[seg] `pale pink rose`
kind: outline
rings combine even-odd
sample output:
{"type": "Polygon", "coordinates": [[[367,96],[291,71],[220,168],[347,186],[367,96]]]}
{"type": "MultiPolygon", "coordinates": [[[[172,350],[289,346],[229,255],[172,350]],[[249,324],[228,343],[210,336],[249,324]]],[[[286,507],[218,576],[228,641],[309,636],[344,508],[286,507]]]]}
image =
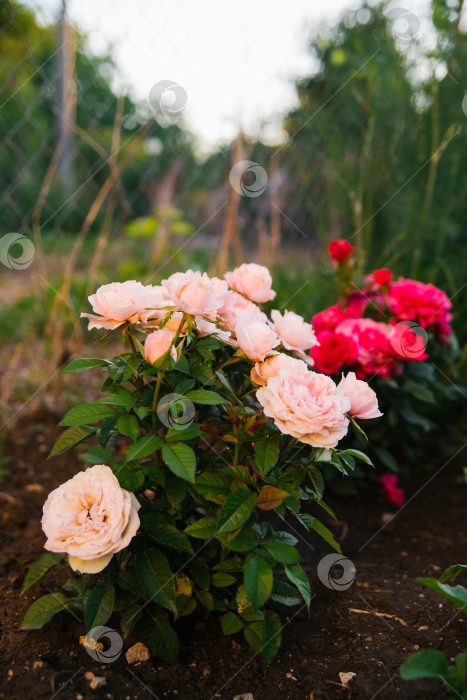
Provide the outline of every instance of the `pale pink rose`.
{"type": "Polygon", "coordinates": [[[267,268],[263,266],[253,263],[244,263],[232,271],[225,274],[225,278],[232,289],[244,295],[253,302],[262,303],[269,301],[275,298],[276,294],[271,288],[272,284],[272,278],[267,268]]]}
{"type": "Polygon", "coordinates": [[[238,346],[249,359],[254,362],[263,361],[265,358],[273,353],[273,348],[279,344],[280,340],[270,326],[255,316],[246,315],[241,317],[236,325],[235,330],[238,346]]]}
{"type": "Polygon", "coordinates": [[[302,352],[310,349],[317,344],[317,340],[311,324],[307,323],[301,316],[293,312],[285,311],[283,315],[278,310],[272,310],[271,315],[273,323],[273,329],[281,339],[283,347],[288,350],[302,352]]]}
{"type": "Polygon", "coordinates": [[[370,419],[379,417],[383,415],[379,410],[377,396],[373,389],[371,389],[367,382],[357,379],[355,372],[349,372],[345,378],[344,375],[338,385],[338,390],[349,398],[351,405],[349,413],[356,418],[363,419],[370,419]]]}
{"type": "Polygon", "coordinates": [[[217,278],[209,278],[207,274],[189,270],[184,273],[175,273],[162,283],[177,310],[193,316],[200,316],[215,320],[218,312],[224,302],[223,297],[227,291],[227,285],[225,281],[217,278]]]}
{"type": "Polygon", "coordinates": [[[169,306],[171,302],[162,286],[143,285],[139,282],[133,281],[127,281],[123,283],[113,283],[104,285],[98,288],[95,294],[87,297],[96,315],[82,312],[81,316],[90,319],[88,329],[97,328],[114,329],[126,322],[134,323],[143,322],[156,315],[156,311],[169,306]]]}
{"type": "Polygon", "coordinates": [[[240,317],[246,315],[255,316],[260,320],[267,322],[267,317],[256,304],[246,298],[237,292],[229,290],[223,297],[224,301],[223,305],[219,310],[219,314],[221,321],[229,329],[231,333],[235,333],[235,327],[240,317]]]}
{"type": "Polygon", "coordinates": [[[68,554],[70,567],[83,573],[99,573],[110,561],[113,554],[127,547],[138,529],[140,523],[138,513],[140,505],[135,496],[120,487],[117,479],[110,468],[105,465],[97,465],[79,473],[50,493],[43,507],[42,528],[47,538],[44,547],[49,551],[68,554]]]}
{"type": "Polygon", "coordinates": [[[252,381],[258,385],[265,386],[268,380],[273,377],[278,376],[281,371],[293,369],[296,371],[307,371],[306,363],[301,360],[293,358],[283,353],[278,353],[267,358],[262,362],[257,362],[251,371],[250,376],[252,381]]]}
{"type": "Polygon", "coordinates": [[[171,348],[170,353],[172,357],[176,362],[177,356],[176,348],[171,346],[174,338],[174,334],[168,330],[162,329],[152,332],[147,336],[144,344],[145,358],[148,363],[153,364],[164,355],[171,348]]]}
{"type": "Polygon", "coordinates": [[[311,371],[302,371],[286,370],[268,380],[266,385],[258,390],[256,394],[266,416],[272,418],[280,431],[314,447],[333,448],[347,433],[349,421],[346,415],[350,408],[350,400],[337,390],[337,386],[330,377],[311,371]]]}

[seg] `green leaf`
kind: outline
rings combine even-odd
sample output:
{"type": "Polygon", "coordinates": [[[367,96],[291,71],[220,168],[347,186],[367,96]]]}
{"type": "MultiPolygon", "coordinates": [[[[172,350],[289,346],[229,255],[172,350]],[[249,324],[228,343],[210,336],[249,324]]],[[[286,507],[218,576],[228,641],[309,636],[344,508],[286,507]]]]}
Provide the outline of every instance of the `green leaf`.
{"type": "Polygon", "coordinates": [[[297,592],[295,587],[288,583],[280,580],[275,579],[272,592],[271,599],[282,604],[289,606],[294,606],[299,604],[302,602],[302,598],[297,596],[297,592]]]}
{"type": "Polygon", "coordinates": [[[407,381],[403,386],[403,391],[410,393],[420,400],[426,402],[431,403],[435,403],[435,398],[433,392],[425,386],[413,381],[407,381]]]}
{"type": "Polygon", "coordinates": [[[311,528],[318,534],[339,553],[343,553],[340,546],[335,539],[331,531],[323,524],[318,520],[314,518],[311,528]]]}
{"type": "Polygon", "coordinates": [[[371,466],[374,466],[372,462],[368,456],[364,453],[358,450],[354,449],[347,449],[338,453],[340,454],[338,455],[349,455],[358,459],[362,461],[371,466]]]}
{"type": "Polygon", "coordinates": [[[250,646],[255,652],[259,652],[262,650],[263,642],[262,638],[263,632],[263,621],[256,621],[251,623],[248,627],[244,629],[244,635],[246,640],[250,646]]]}
{"type": "Polygon", "coordinates": [[[296,513],[295,515],[296,517],[303,526],[309,531],[312,527],[313,523],[315,519],[314,517],[306,513],[296,513]]]}
{"type": "Polygon", "coordinates": [[[242,557],[236,556],[232,557],[223,560],[214,565],[213,569],[220,571],[242,571],[244,562],[242,557]]]}
{"type": "Polygon", "coordinates": [[[257,541],[255,537],[250,533],[244,530],[241,530],[236,537],[229,542],[224,546],[233,551],[238,552],[249,551],[257,546],[257,541]]]}
{"type": "Polygon", "coordinates": [[[263,541],[263,546],[273,559],[284,564],[294,564],[301,561],[301,557],[295,547],[274,538],[263,541]]]}
{"type": "Polygon", "coordinates": [[[200,389],[190,391],[185,394],[185,398],[190,400],[195,403],[200,404],[211,405],[224,404],[229,403],[229,400],[223,397],[217,393],[209,390],[200,389]]]}
{"type": "Polygon", "coordinates": [[[302,596],[309,610],[311,599],[311,591],[309,583],[306,575],[303,569],[299,566],[295,566],[285,567],[285,572],[289,580],[295,585],[302,596]]]}
{"type": "Polygon", "coordinates": [[[87,403],[74,407],[67,412],[65,416],[59,424],[61,426],[80,426],[89,423],[95,423],[100,421],[105,418],[116,415],[115,410],[111,407],[101,403],[87,403]]]}
{"type": "Polygon", "coordinates": [[[174,526],[169,524],[159,523],[151,523],[149,516],[156,515],[153,513],[148,513],[141,516],[141,522],[143,527],[150,535],[155,540],[160,544],[174,549],[180,552],[186,552],[192,554],[193,550],[191,545],[186,535],[174,526]]]}
{"type": "Polygon", "coordinates": [[[84,358],[70,361],[58,374],[78,373],[97,366],[104,366],[110,364],[108,360],[97,358],[84,358]]]}
{"type": "Polygon", "coordinates": [[[194,483],[196,470],[196,458],[194,450],[187,444],[179,442],[180,443],[164,444],[162,448],[162,457],[165,463],[174,474],[179,477],[194,483]]]}
{"type": "Polygon", "coordinates": [[[166,558],[158,549],[148,549],[137,553],[136,559],[136,570],[138,578],[144,590],[149,597],[149,600],[153,600],[171,611],[176,612],[175,595],[175,585],[173,576],[166,558]]]}
{"type": "Polygon", "coordinates": [[[162,441],[155,435],[148,435],[141,438],[131,445],[126,456],[128,461],[146,457],[152,454],[162,446],[162,441]]]}
{"type": "Polygon", "coordinates": [[[132,631],[135,625],[140,618],[143,612],[142,606],[138,603],[134,603],[125,607],[120,613],[121,618],[120,621],[121,630],[124,637],[127,637],[132,631]]]}
{"type": "Polygon", "coordinates": [[[208,611],[212,611],[214,608],[214,600],[212,595],[209,591],[203,590],[196,590],[195,594],[200,603],[206,607],[208,611]]]}
{"type": "Polygon", "coordinates": [[[222,616],[221,620],[222,630],[225,635],[235,634],[243,628],[243,623],[238,616],[234,613],[229,611],[222,616]]]}
{"type": "Polygon", "coordinates": [[[441,651],[430,649],[419,651],[406,659],[400,668],[401,677],[405,680],[411,680],[428,677],[444,677],[448,671],[448,664],[446,659],[441,651]]]}
{"type": "Polygon", "coordinates": [[[217,530],[217,522],[212,518],[208,517],[204,517],[188,526],[184,531],[186,534],[196,538],[200,538],[205,539],[214,536],[217,530]]]}
{"type": "Polygon", "coordinates": [[[281,643],[282,629],[282,624],[277,614],[271,611],[266,611],[263,620],[263,636],[262,634],[263,647],[262,651],[263,655],[264,665],[267,666],[278,651],[281,643]]]}
{"type": "Polygon", "coordinates": [[[232,481],[232,477],[224,472],[216,471],[207,471],[196,478],[196,490],[205,498],[218,504],[222,503],[225,499],[224,497],[230,493],[230,485],[232,481]]]}
{"type": "Polygon", "coordinates": [[[96,465],[100,464],[104,464],[111,465],[114,457],[113,451],[109,448],[104,449],[101,445],[94,445],[81,456],[82,460],[86,463],[96,465]]]}
{"type": "Polygon", "coordinates": [[[228,495],[220,511],[219,533],[230,532],[235,530],[245,523],[252,512],[254,508],[256,500],[256,493],[252,492],[248,489],[237,489],[228,495]]]}
{"type": "Polygon", "coordinates": [[[151,642],[154,652],[161,658],[171,664],[175,664],[178,656],[180,645],[177,634],[168,621],[164,620],[155,620],[151,635],[151,642]]]}
{"type": "Polygon", "coordinates": [[[43,596],[37,600],[30,606],[25,615],[21,624],[21,629],[40,629],[45,624],[50,621],[55,614],[66,609],[70,605],[70,600],[64,593],[52,593],[43,596]]]}
{"type": "Polygon", "coordinates": [[[130,392],[128,392],[129,396],[123,394],[112,393],[108,396],[103,397],[98,399],[96,403],[99,404],[106,404],[112,405],[125,411],[132,410],[134,401],[132,396],[130,392]]]}
{"type": "Polygon", "coordinates": [[[212,582],[213,586],[220,588],[228,586],[236,582],[236,578],[232,575],[225,572],[217,572],[212,574],[212,582]]]}
{"type": "Polygon", "coordinates": [[[37,561],[33,563],[27,572],[23,583],[22,592],[23,593],[44,577],[49,571],[63,561],[63,555],[52,553],[46,553],[40,557],[37,561]]]}
{"type": "Polygon", "coordinates": [[[137,420],[135,416],[132,415],[128,416],[120,416],[117,421],[117,427],[120,433],[125,436],[132,438],[136,438],[139,430],[139,425],[137,420]]]}
{"type": "Polygon", "coordinates": [[[167,474],[166,481],[166,495],[171,505],[175,507],[177,505],[182,502],[186,495],[187,489],[187,484],[185,480],[176,477],[171,474],[167,474]]]}
{"type": "Polygon", "coordinates": [[[182,429],[170,428],[167,432],[165,438],[168,441],[187,441],[198,437],[200,432],[199,424],[193,423],[192,424],[182,429]]]}
{"type": "Polygon", "coordinates": [[[439,579],[440,583],[446,583],[452,580],[462,573],[465,570],[467,570],[467,565],[460,564],[456,564],[447,568],[439,579]]]}
{"type": "Polygon", "coordinates": [[[115,590],[111,581],[102,581],[91,592],[85,603],[85,625],[88,633],[92,628],[105,625],[112,613],[115,600],[115,590]]]}
{"type": "Polygon", "coordinates": [[[256,442],[254,447],[255,455],[255,460],[257,471],[263,476],[267,475],[276,464],[278,460],[280,451],[278,443],[272,440],[265,441],[256,442]]]}
{"type": "Polygon", "coordinates": [[[120,486],[124,489],[132,492],[141,489],[145,481],[145,475],[144,471],[136,461],[132,463],[121,463],[112,469],[113,470],[118,479],[120,486]]]}
{"type": "Polygon", "coordinates": [[[92,428],[87,426],[74,426],[63,431],[55,443],[49,455],[49,458],[66,452],[96,433],[96,428],[92,428]]]}
{"type": "Polygon", "coordinates": [[[258,551],[249,554],[246,561],[244,572],[244,583],[253,607],[257,610],[264,604],[269,597],[272,591],[273,581],[273,574],[272,569],[268,562],[259,555],[258,551]]]}
{"type": "Polygon", "coordinates": [[[462,585],[452,586],[442,583],[433,578],[418,578],[417,581],[439,593],[452,602],[464,612],[467,613],[467,588],[463,587],[462,585]]]}

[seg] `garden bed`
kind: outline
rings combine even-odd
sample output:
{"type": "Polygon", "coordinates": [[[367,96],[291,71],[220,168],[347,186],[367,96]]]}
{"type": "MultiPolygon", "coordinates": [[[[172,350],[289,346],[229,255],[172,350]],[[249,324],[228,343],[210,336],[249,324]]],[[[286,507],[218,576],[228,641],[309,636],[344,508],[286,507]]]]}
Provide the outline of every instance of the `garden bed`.
{"type": "MultiPolygon", "coordinates": [[[[282,647],[264,677],[261,656],[255,656],[240,634],[224,637],[214,614],[207,620],[201,611],[195,621],[180,621],[178,628],[183,649],[175,667],[155,659],[130,666],[123,655],[114,664],[100,664],[92,659],[78,641],[85,627],[68,615],[55,618],[42,631],[22,632],[18,627],[28,606],[38,594],[59,588],[60,572],[53,573],[24,596],[20,592],[25,570],[39,555],[45,539],[40,527],[41,507],[48,493],[80,469],[78,456],[70,453],[47,461],[48,452],[58,434],[53,417],[42,415],[19,424],[12,430],[5,453],[11,456],[0,497],[0,574],[1,578],[0,623],[0,698],[124,698],[231,699],[237,694],[252,693],[255,700],[279,699],[372,698],[448,698],[440,681],[403,682],[398,674],[401,662],[417,648],[439,648],[450,658],[467,646],[462,615],[451,605],[414,581],[417,576],[439,576],[445,567],[458,561],[460,552],[466,552],[467,533],[459,533],[459,525],[465,521],[465,490],[459,457],[451,461],[418,494],[391,523],[387,523],[389,509],[383,500],[362,496],[357,500],[328,498],[340,521],[325,521],[340,542],[344,552],[357,566],[356,582],[344,592],[325,589],[316,576],[316,567],[322,556],[330,551],[315,535],[299,530],[305,539],[298,544],[312,587],[311,618],[298,607],[279,610],[284,623],[287,612],[291,623],[285,625],[282,647]],[[106,678],[106,686],[93,691],[84,674],[89,671],[106,678]],[[347,691],[340,683],[339,672],[357,673],[347,691]],[[385,618],[350,612],[348,608],[385,613],[395,618],[385,618]]],[[[427,475],[417,475],[404,484],[408,500],[428,481],[427,475]]],[[[125,651],[132,641],[125,640],[125,651]]]]}

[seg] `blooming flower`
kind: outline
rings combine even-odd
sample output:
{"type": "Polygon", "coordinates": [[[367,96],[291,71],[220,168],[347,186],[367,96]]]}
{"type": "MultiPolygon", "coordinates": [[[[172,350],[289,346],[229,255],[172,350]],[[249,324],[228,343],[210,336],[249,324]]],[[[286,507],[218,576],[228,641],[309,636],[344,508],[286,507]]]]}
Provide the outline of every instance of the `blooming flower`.
{"type": "Polygon", "coordinates": [[[350,318],[361,318],[367,300],[363,298],[351,299],[344,310],[341,304],[332,306],[315,315],[312,320],[313,327],[316,333],[325,330],[329,330],[334,331],[341,322],[350,318]]]}
{"type": "Polygon", "coordinates": [[[390,503],[399,507],[403,506],[405,502],[405,495],[403,489],[398,487],[398,477],[394,474],[386,473],[381,476],[379,480],[381,485],[382,485],[387,499],[390,503]]]}
{"type": "Polygon", "coordinates": [[[144,322],[156,315],[157,311],[170,306],[170,301],[163,287],[150,285],[144,286],[139,282],[133,281],[127,281],[123,283],[113,283],[104,285],[98,288],[95,294],[88,297],[90,303],[96,315],[84,313],[80,316],[90,319],[88,329],[97,328],[114,329],[126,322],[134,323],[144,322]]]}
{"type": "Polygon", "coordinates": [[[388,324],[380,323],[370,319],[346,319],[337,326],[336,331],[352,339],[357,347],[357,354],[356,361],[360,366],[357,371],[357,376],[362,379],[373,374],[378,374],[388,378],[397,364],[398,356],[391,342],[391,335],[392,327],[388,324]]]}
{"type": "Polygon", "coordinates": [[[97,573],[107,566],[114,554],[127,546],[138,530],[139,524],[138,512],[140,505],[135,496],[120,487],[117,479],[110,468],[105,465],[97,465],[79,473],[50,493],[43,508],[42,528],[47,537],[45,548],[49,551],[68,554],[70,567],[83,573],[97,573]]]}
{"type": "Polygon", "coordinates": [[[267,380],[266,386],[259,388],[256,394],[259,402],[263,407],[265,415],[271,418],[282,433],[292,436],[307,444],[317,447],[332,448],[347,434],[349,420],[346,415],[350,408],[350,400],[340,392],[330,377],[310,371],[286,370],[267,380]]]}
{"type": "Polygon", "coordinates": [[[452,306],[451,302],[445,293],[436,286],[409,279],[402,279],[391,284],[388,291],[388,304],[391,311],[399,320],[415,321],[426,330],[432,328],[437,331],[445,338],[450,335],[452,330],[449,324],[453,317],[449,312],[452,306]]]}
{"type": "Polygon", "coordinates": [[[223,296],[224,304],[219,310],[220,321],[229,329],[231,333],[235,333],[235,327],[241,316],[247,315],[256,317],[264,322],[267,322],[267,317],[256,304],[235,291],[230,290],[223,296]]]}
{"type": "Polygon", "coordinates": [[[275,298],[276,294],[271,288],[272,284],[272,278],[267,268],[263,266],[253,263],[245,263],[236,268],[232,271],[225,274],[225,278],[231,288],[243,295],[253,302],[262,303],[269,301],[275,298]]]}
{"type": "Polygon", "coordinates": [[[379,410],[377,396],[373,389],[364,381],[357,379],[354,372],[349,372],[345,378],[344,375],[338,385],[338,389],[350,400],[350,408],[349,413],[356,418],[361,419],[370,419],[379,417],[383,415],[379,410]]]}
{"type": "Polygon", "coordinates": [[[152,332],[147,336],[144,344],[145,358],[148,363],[153,364],[165,354],[171,348],[170,353],[172,357],[176,362],[177,356],[176,348],[171,346],[174,338],[174,334],[168,330],[162,329],[152,332]]]}
{"type": "Polygon", "coordinates": [[[348,259],[351,253],[357,249],[344,239],[338,239],[330,242],[328,246],[328,253],[332,260],[340,264],[344,259],[348,259]]]}
{"type": "Polygon", "coordinates": [[[270,327],[270,326],[255,316],[246,315],[241,317],[236,325],[235,332],[240,350],[253,362],[263,361],[265,358],[273,353],[273,348],[279,345],[280,341],[277,335],[270,327]]]}
{"type": "Polygon", "coordinates": [[[284,353],[278,353],[267,358],[262,362],[256,362],[250,373],[251,380],[256,384],[262,386],[266,385],[268,379],[278,375],[283,370],[295,369],[297,371],[307,371],[307,365],[301,360],[289,356],[284,353]]]}
{"type": "Polygon", "coordinates": [[[189,270],[183,273],[175,273],[166,280],[162,280],[162,285],[177,310],[193,316],[203,316],[212,320],[216,319],[218,311],[224,303],[223,297],[228,289],[226,281],[215,278],[210,278],[207,274],[189,270]]]}
{"type": "Polygon", "coordinates": [[[373,279],[376,284],[382,286],[387,286],[392,278],[392,273],[390,269],[386,268],[381,268],[373,271],[373,279]]]}
{"type": "Polygon", "coordinates": [[[332,331],[324,330],[317,334],[317,339],[319,344],[314,346],[311,352],[311,356],[314,362],[315,369],[326,374],[339,374],[342,368],[350,366],[356,361],[358,352],[357,347],[353,339],[341,333],[337,333],[332,331]]]}
{"type": "Polygon", "coordinates": [[[273,322],[272,327],[279,337],[284,348],[288,350],[302,352],[311,348],[318,343],[311,324],[305,322],[301,316],[293,312],[285,311],[283,315],[278,310],[272,310],[271,317],[273,322]]]}

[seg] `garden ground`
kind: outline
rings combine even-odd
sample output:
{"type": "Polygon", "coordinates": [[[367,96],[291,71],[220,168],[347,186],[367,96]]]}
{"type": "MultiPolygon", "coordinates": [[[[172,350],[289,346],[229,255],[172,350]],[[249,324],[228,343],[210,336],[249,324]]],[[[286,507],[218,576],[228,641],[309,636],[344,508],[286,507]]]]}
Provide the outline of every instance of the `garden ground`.
{"type": "MultiPolygon", "coordinates": [[[[56,590],[62,576],[58,570],[22,597],[20,592],[25,570],[41,552],[44,540],[40,525],[41,509],[47,493],[82,468],[77,455],[69,453],[47,461],[47,454],[60,429],[55,429],[55,417],[40,413],[17,424],[8,437],[5,454],[11,455],[0,496],[0,679],[0,698],[11,700],[62,698],[79,700],[84,698],[208,700],[213,697],[228,700],[241,693],[252,693],[254,700],[392,699],[397,698],[443,699],[449,697],[439,680],[404,682],[399,675],[399,666],[405,658],[418,648],[440,648],[450,659],[467,646],[464,621],[458,609],[415,581],[417,576],[439,576],[446,566],[459,562],[459,554],[467,550],[467,532],[465,528],[465,483],[462,476],[462,454],[449,461],[440,459],[437,476],[417,475],[404,484],[408,503],[391,523],[387,504],[371,495],[354,499],[328,498],[340,522],[325,521],[340,541],[345,555],[355,563],[357,572],[355,583],[345,591],[332,591],[323,586],[316,575],[316,565],[329,548],[314,535],[304,534],[299,546],[312,587],[311,617],[298,607],[280,609],[285,626],[281,649],[264,676],[260,655],[255,656],[240,634],[224,638],[216,616],[206,619],[201,611],[194,622],[179,621],[178,630],[182,645],[179,662],[173,667],[156,659],[129,666],[123,654],[114,664],[100,664],[92,659],[78,641],[84,625],[69,616],[56,617],[42,631],[19,631],[19,624],[30,602],[48,587],[56,590]],[[84,675],[90,671],[106,679],[106,686],[93,691],[84,675]],[[339,672],[356,673],[347,690],[340,682],[339,672]],[[352,612],[348,609],[382,613],[392,617],[352,612]]],[[[133,641],[125,640],[125,650],[133,641]]]]}

